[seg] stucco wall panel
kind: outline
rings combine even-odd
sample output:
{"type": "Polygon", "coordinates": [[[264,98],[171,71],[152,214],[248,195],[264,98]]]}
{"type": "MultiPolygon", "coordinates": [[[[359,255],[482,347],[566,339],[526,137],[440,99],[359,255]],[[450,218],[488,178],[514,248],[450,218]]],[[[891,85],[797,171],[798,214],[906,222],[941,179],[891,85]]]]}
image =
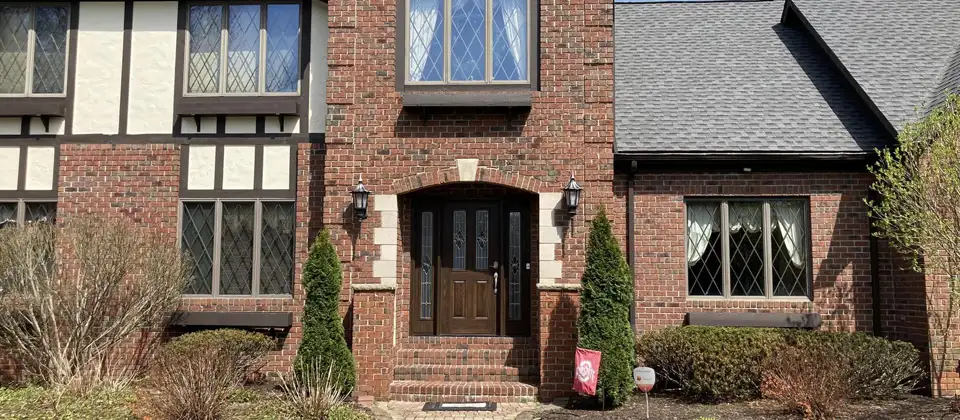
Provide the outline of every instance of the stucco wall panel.
{"type": "Polygon", "coordinates": [[[133,27],[131,38],[130,78],[127,129],[129,134],[171,133],[173,126],[173,108],[177,29],[177,1],[153,2],[134,2],[133,27]]]}
{"type": "Polygon", "coordinates": [[[73,134],[117,134],[119,129],[120,99],[123,46],[123,32],[124,6],[123,2],[81,2],[79,6],[79,22],[77,44],[76,82],[72,88],[75,90],[73,125],[73,134]]]}

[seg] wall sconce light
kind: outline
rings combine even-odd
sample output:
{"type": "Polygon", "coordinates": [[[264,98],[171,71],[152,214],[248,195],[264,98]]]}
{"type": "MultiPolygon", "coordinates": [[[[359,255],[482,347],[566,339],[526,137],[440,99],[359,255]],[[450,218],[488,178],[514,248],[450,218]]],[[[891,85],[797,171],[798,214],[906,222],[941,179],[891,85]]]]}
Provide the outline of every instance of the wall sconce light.
{"type": "Polygon", "coordinates": [[[572,173],[569,182],[563,190],[565,204],[566,204],[569,214],[573,215],[575,214],[580,203],[582,188],[576,181],[572,173]]]}
{"type": "Polygon", "coordinates": [[[365,187],[360,175],[359,181],[355,189],[351,192],[353,199],[353,205],[355,214],[358,220],[362,221],[367,218],[368,199],[371,192],[365,187]]]}

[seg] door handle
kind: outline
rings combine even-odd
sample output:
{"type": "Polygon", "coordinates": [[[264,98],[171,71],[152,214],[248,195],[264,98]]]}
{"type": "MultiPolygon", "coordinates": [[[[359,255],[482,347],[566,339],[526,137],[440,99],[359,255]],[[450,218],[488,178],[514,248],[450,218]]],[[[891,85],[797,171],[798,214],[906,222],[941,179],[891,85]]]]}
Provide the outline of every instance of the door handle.
{"type": "Polygon", "coordinates": [[[492,267],[495,271],[493,276],[494,284],[494,288],[493,290],[495,295],[498,294],[498,290],[499,270],[499,264],[497,260],[492,263],[492,267]]]}

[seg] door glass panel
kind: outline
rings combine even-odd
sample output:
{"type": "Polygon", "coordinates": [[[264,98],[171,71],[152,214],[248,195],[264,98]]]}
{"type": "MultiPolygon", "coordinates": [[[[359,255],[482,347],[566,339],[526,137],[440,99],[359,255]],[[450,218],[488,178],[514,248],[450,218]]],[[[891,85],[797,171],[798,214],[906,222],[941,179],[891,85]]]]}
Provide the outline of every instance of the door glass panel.
{"type": "Polygon", "coordinates": [[[466,254],[466,248],[465,244],[466,234],[466,210],[457,210],[453,212],[453,270],[465,270],[466,254]]]}
{"type": "Polygon", "coordinates": [[[521,263],[520,259],[521,251],[521,216],[519,212],[509,212],[509,238],[508,291],[508,319],[512,321],[521,319],[521,263]]]}
{"type": "Polygon", "coordinates": [[[433,212],[423,212],[421,216],[421,247],[420,300],[420,319],[432,319],[432,280],[433,272],[432,268],[433,242],[433,212]]]}
{"type": "Polygon", "coordinates": [[[488,233],[489,215],[487,210],[477,210],[476,215],[476,270],[480,271],[488,269],[488,233]]]}

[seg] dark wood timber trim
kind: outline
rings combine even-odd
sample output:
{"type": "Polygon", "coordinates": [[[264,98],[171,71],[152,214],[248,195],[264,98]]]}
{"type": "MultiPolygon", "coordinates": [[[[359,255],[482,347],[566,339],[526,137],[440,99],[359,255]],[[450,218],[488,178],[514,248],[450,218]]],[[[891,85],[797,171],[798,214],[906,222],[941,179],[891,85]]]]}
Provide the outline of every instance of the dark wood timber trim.
{"type": "Polygon", "coordinates": [[[68,112],[72,112],[68,106],[69,97],[17,97],[15,98],[0,98],[0,117],[41,116],[53,116],[62,117],[67,116],[68,112]]]}
{"type": "Polygon", "coordinates": [[[20,146],[19,155],[18,179],[17,188],[17,194],[20,194],[25,188],[26,170],[28,157],[27,155],[28,147],[24,146],[20,146]]]}
{"type": "Polygon", "coordinates": [[[299,109],[300,133],[309,133],[309,118],[310,84],[311,52],[312,18],[312,0],[304,0],[301,4],[300,8],[301,18],[301,29],[300,34],[301,38],[300,51],[300,105],[299,109]]]}
{"type": "Polygon", "coordinates": [[[686,316],[686,325],[707,326],[747,327],[770,328],[787,328],[816,329],[820,327],[822,321],[819,313],[731,313],[709,312],[688,312],[686,316]]]}
{"type": "Polygon", "coordinates": [[[637,173],[694,173],[717,172],[854,172],[862,173],[867,171],[867,166],[876,161],[876,154],[871,152],[854,154],[832,153],[815,154],[811,153],[728,153],[714,152],[692,153],[615,153],[614,169],[619,173],[628,173],[634,160],[639,163],[637,173]]]}
{"type": "Polygon", "coordinates": [[[112,135],[93,134],[73,135],[0,135],[0,140],[6,145],[45,145],[68,144],[229,144],[234,145],[267,144],[280,145],[278,144],[325,143],[325,133],[302,134],[298,133],[282,133],[261,135],[251,134],[232,134],[228,135],[200,134],[193,136],[162,134],[112,135]]]}
{"type": "Polygon", "coordinates": [[[178,326],[206,326],[229,327],[272,328],[286,329],[291,327],[293,322],[293,314],[289,312],[238,312],[216,311],[205,312],[189,311],[180,311],[174,313],[171,319],[171,325],[178,326]]]}
{"type": "Polygon", "coordinates": [[[532,103],[532,95],[531,91],[515,92],[487,93],[428,93],[407,91],[402,94],[403,106],[408,107],[530,107],[532,103]]]}
{"type": "Polygon", "coordinates": [[[215,115],[219,116],[232,115],[252,116],[259,115],[277,115],[298,116],[301,110],[300,104],[301,98],[297,96],[272,96],[250,97],[208,97],[184,97],[175,102],[176,114],[182,116],[202,115],[207,116],[215,115]]]}
{"type": "Polygon", "coordinates": [[[120,101],[118,133],[122,135],[127,134],[130,84],[132,33],[134,6],[133,0],[126,0],[124,6],[123,39],[122,49],[121,78],[120,101]]]}
{"type": "Polygon", "coordinates": [[[66,96],[64,116],[65,120],[64,132],[67,136],[73,133],[73,118],[75,105],[77,52],[79,17],[79,1],[75,0],[70,2],[70,15],[68,49],[68,56],[66,88],[66,96]]]}
{"type": "MultiPolygon", "coordinates": [[[[183,98],[185,66],[185,47],[187,30],[186,25],[189,4],[185,1],[178,1],[177,31],[174,86],[174,110],[179,109],[180,103],[183,98]]],[[[181,118],[176,112],[171,116],[173,119],[173,133],[178,134],[182,133],[181,118]]]]}

